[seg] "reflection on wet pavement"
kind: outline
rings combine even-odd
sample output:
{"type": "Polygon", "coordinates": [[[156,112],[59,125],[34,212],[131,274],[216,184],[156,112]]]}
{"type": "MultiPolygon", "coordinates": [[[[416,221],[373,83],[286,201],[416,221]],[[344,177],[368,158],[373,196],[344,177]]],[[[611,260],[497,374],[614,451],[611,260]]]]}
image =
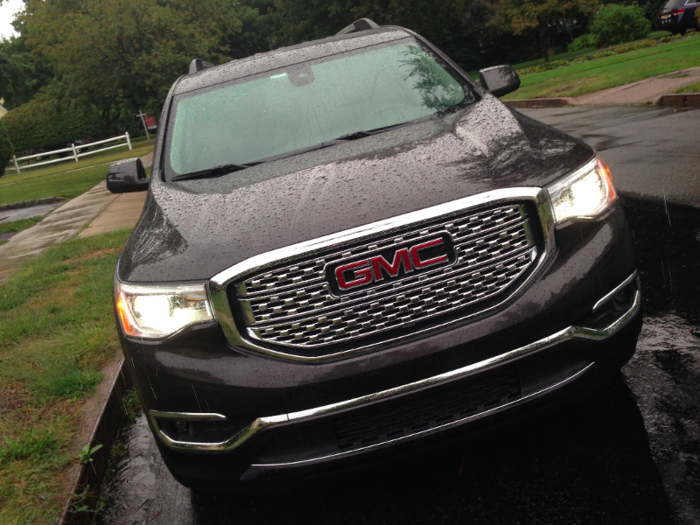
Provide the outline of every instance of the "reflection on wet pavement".
{"type": "Polygon", "coordinates": [[[700,522],[700,364],[699,248],[700,210],[656,202],[626,199],[625,203],[637,251],[636,255],[644,292],[645,323],[635,356],[619,377],[586,402],[544,413],[540,418],[516,426],[512,425],[487,438],[466,438],[460,442],[410,456],[375,469],[364,469],[340,479],[310,480],[293,492],[268,496],[193,495],[173,479],[162,462],[144,416],[125,433],[130,452],[103,493],[108,507],[101,520],[104,525],[155,523],[179,524],[266,523],[284,524],[397,523],[406,524],[455,523],[496,524],[531,523],[660,524],[700,522]]]}
{"type": "Polygon", "coordinates": [[[700,377],[700,257],[700,211],[695,208],[667,203],[627,199],[625,203],[636,250],[635,254],[642,280],[644,296],[645,321],[635,357],[623,370],[627,383],[636,396],[645,424],[653,457],[680,523],[700,523],[700,377]]]}

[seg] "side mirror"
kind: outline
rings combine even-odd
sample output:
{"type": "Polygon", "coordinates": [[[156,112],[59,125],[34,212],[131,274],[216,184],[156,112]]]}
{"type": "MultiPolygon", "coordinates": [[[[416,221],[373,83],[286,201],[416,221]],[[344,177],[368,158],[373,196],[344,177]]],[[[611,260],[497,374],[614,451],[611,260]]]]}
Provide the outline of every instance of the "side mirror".
{"type": "Polygon", "coordinates": [[[501,65],[480,70],[480,82],[483,88],[495,96],[499,98],[520,88],[520,79],[518,75],[512,67],[508,65],[501,65]]]}
{"type": "Polygon", "coordinates": [[[110,166],[107,173],[107,177],[106,181],[108,190],[113,193],[124,193],[146,191],[148,188],[150,180],[146,175],[145,169],[140,158],[133,158],[120,161],[110,166]]]}

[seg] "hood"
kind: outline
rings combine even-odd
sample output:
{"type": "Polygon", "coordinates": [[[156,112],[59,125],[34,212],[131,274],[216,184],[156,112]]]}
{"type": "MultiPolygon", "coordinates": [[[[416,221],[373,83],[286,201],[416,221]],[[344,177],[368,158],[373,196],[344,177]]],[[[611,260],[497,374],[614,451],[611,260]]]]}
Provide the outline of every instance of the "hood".
{"type": "Polygon", "coordinates": [[[154,177],[142,216],[121,254],[118,269],[119,280],[130,282],[170,282],[206,280],[235,264],[255,255],[369,223],[495,189],[522,186],[544,186],[579,167],[594,156],[594,151],[582,142],[511,110],[495,98],[489,96],[456,114],[309,153],[261,165],[220,178],[168,184],[154,177]]]}

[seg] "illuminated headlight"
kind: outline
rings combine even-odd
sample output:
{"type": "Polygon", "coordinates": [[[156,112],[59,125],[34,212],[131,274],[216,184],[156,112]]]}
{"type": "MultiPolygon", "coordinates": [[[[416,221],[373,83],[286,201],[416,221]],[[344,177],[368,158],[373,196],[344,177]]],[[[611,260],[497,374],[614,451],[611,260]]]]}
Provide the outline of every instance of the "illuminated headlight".
{"type": "Polygon", "coordinates": [[[162,338],[172,334],[189,325],[215,320],[207,295],[205,284],[172,286],[148,286],[124,284],[116,282],[115,287],[115,295],[118,314],[124,331],[131,336],[153,339],[162,338]]]}
{"type": "Polygon", "coordinates": [[[547,188],[552,202],[556,222],[559,224],[571,219],[588,219],[595,218],[608,208],[616,200],[616,192],[614,188],[610,169],[602,159],[597,158],[574,173],[551,185],[547,188]]]}

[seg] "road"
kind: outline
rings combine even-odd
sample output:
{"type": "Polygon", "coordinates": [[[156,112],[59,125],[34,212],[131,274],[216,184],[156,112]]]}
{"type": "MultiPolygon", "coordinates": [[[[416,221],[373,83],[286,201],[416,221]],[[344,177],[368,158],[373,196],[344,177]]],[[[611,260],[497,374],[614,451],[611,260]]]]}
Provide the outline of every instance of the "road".
{"type": "Polygon", "coordinates": [[[660,109],[655,107],[644,107],[614,106],[593,109],[579,106],[561,108],[520,110],[524,114],[565,131],[581,139],[598,150],[611,167],[616,187],[623,192],[640,197],[665,198],[669,201],[700,207],[700,112],[693,110],[660,109]]]}
{"type": "Polygon", "coordinates": [[[629,195],[623,197],[636,245],[636,256],[643,283],[645,323],[636,354],[619,378],[591,399],[560,412],[555,412],[487,438],[467,438],[462,442],[412,456],[379,469],[364,470],[348,478],[310,484],[288,494],[265,496],[194,496],[171,477],[161,461],[143,415],[124,435],[129,451],[103,492],[106,508],[98,520],[104,525],[155,523],[203,525],[229,523],[278,524],[442,524],[449,523],[492,524],[700,524],[700,368],[700,257],[700,210],[682,203],[700,204],[698,197],[698,138],[700,134],[700,111],[680,113],[643,108],[560,109],[552,110],[527,110],[527,114],[571,132],[599,148],[612,167],[618,187],[629,195]],[[695,165],[664,149],[672,147],[674,152],[690,151],[695,165]],[[670,133],[655,141],[649,128],[670,133]]]}

